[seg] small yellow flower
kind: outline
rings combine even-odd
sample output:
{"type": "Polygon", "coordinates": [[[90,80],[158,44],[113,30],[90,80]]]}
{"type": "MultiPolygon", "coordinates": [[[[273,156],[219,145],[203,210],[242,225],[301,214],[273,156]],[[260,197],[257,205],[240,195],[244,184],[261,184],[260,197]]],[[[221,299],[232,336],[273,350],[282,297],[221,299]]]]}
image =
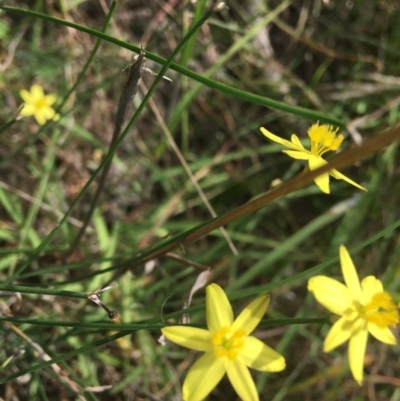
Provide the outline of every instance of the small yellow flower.
{"type": "Polygon", "coordinates": [[[323,348],[325,352],[329,352],[349,339],[348,353],[350,368],[354,378],[361,386],[363,378],[363,369],[368,333],[372,334],[378,340],[387,344],[396,344],[396,340],[389,327],[399,324],[399,314],[398,307],[393,301],[390,295],[384,291],[381,281],[372,276],[365,277],[360,284],[358,276],[350,256],[345,247],[340,245],[340,261],[345,284],[325,276],[317,276],[310,279],[308,283],[308,290],[312,292],[318,301],[331,312],[342,317],[334,323],[325,340],[323,348]]]}
{"type": "MultiPolygon", "coordinates": [[[[338,130],[329,125],[320,125],[317,123],[309,127],[308,134],[311,140],[311,150],[305,149],[298,138],[294,133],[291,137],[291,141],[285,140],[273,134],[264,128],[260,128],[262,133],[269,139],[291,149],[282,151],[293,158],[308,161],[309,170],[314,170],[327,163],[321,156],[328,151],[336,151],[344,140],[342,135],[335,136],[338,130]]],[[[335,178],[344,180],[362,190],[366,190],[365,188],[350,179],[335,169],[328,173],[322,174],[314,179],[315,184],[320,188],[322,192],[330,194],[329,181],[329,175],[335,178]]]]}
{"type": "Polygon", "coordinates": [[[281,355],[256,338],[248,335],[257,327],[269,304],[269,296],[262,296],[256,299],[247,306],[234,321],[232,307],[231,306],[223,290],[217,284],[210,284],[206,290],[206,310],[208,330],[184,326],[170,326],[161,330],[164,336],[175,343],[194,350],[205,352],[194,364],[188,373],[183,385],[183,400],[188,401],[202,401],[219,382],[226,373],[239,397],[245,401],[258,401],[259,397],[254,383],[247,367],[262,371],[276,372],[285,369],[285,360],[281,355]]]}
{"type": "Polygon", "coordinates": [[[22,108],[20,112],[21,116],[34,116],[37,121],[40,125],[44,125],[47,120],[58,120],[59,116],[51,106],[56,102],[57,98],[55,95],[44,95],[43,89],[40,85],[34,84],[36,85],[32,85],[30,93],[24,89],[20,91],[20,94],[25,103],[22,108]]]}

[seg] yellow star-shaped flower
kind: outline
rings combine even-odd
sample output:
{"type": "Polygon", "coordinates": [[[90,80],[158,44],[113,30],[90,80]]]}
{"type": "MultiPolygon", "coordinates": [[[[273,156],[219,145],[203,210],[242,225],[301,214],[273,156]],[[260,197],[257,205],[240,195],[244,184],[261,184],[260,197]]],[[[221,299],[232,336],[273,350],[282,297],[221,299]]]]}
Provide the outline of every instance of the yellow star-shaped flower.
{"type": "Polygon", "coordinates": [[[345,247],[340,245],[340,261],[345,284],[326,276],[317,276],[310,279],[308,283],[308,290],[312,292],[318,301],[331,312],[341,317],[332,326],[324,342],[323,348],[325,352],[329,352],[349,339],[348,353],[350,368],[354,378],[361,386],[363,378],[363,369],[368,333],[372,334],[375,338],[386,344],[396,344],[396,340],[389,327],[399,324],[399,314],[398,307],[393,301],[390,295],[384,291],[381,281],[372,276],[365,277],[360,284],[358,276],[350,256],[345,247]]]}
{"type": "Polygon", "coordinates": [[[55,95],[44,95],[43,89],[40,85],[34,84],[36,85],[32,85],[30,92],[24,89],[20,91],[20,94],[25,103],[22,108],[20,112],[21,116],[34,116],[37,121],[40,125],[44,125],[47,120],[58,120],[59,116],[51,106],[56,102],[57,98],[55,95]]]}
{"type": "MultiPolygon", "coordinates": [[[[327,163],[321,156],[328,151],[334,151],[338,149],[343,140],[343,135],[335,136],[338,130],[328,125],[320,125],[317,123],[309,127],[308,134],[311,140],[311,150],[307,150],[301,143],[298,137],[294,133],[291,137],[291,141],[283,139],[273,134],[264,128],[260,128],[261,132],[269,139],[282,145],[290,149],[282,151],[294,159],[307,160],[309,169],[314,170],[327,163]]],[[[330,194],[329,181],[329,175],[337,179],[341,179],[353,185],[362,190],[366,190],[365,188],[350,179],[335,169],[327,173],[323,174],[315,178],[314,183],[320,188],[322,192],[330,194]]]]}
{"type": "Polygon", "coordinates": [[[269,304],[269,296],[261,296],[249,304],[234,321],[231,305],[223,290],[217,284],[210,284],[206,290],[206,310],[208,330],[184,326],[170,326],[161,330],[164,336],[175,343],[194,350],[205,352],[194,364],[188,373],[183,385],[183,400],[188,401],[202,401],[219,382],[226,373],[239,397],[245,401],[258,401],[259,397],[248,367],[261,371],[277,372],[285,369],[285,360],[281,355],[256,338],[248,335],[257,327],[269,304]]]}

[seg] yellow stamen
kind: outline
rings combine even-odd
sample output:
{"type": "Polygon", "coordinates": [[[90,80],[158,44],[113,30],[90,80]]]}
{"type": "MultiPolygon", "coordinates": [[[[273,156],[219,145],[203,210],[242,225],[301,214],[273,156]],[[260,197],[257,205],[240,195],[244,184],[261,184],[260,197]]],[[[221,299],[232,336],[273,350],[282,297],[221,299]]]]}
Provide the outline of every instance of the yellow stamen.
{"type": "Polygon", "coordinates": [[[381,327],[394,326],[398,324],[400,320],[399,316],[398,307],[393,301],[389,293],[383,292],[374,295],[371,301],[366,305],[360,308],[359,312],[361,317],[364,318],[370,322],[376,324],[381,327]]]}
{"type": "Polygon", "coordinates": [[[320,156],[329,151],[334,151],[338,149],[341,144],[343,140],[343,135],[335,136],[339,129],[329,125],[323,125],[319,126],[319,122],[309,127],[308,134],[311,140],[311,153],[316,156],[320,156]]]}
{"type": "Polygon", "coordinates": [[[235,359],[238,353],[244,344],[243,340],[245,336],[245,332],[241,329],[232,332],[229,328],[225,327],[214,333],[212,339],[212,343],[214,346],[214,355],[217,357],[227,356],[231,360],[235,359]]]}

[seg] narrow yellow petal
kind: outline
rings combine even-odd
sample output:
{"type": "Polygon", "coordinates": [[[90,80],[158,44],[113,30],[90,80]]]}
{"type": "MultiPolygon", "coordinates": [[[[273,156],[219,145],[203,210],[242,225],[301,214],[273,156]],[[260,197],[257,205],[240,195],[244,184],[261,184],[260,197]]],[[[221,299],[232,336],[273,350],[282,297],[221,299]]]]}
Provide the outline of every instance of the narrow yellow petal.
{"type": "Polygon", "coordinates": [[[56,102],[57,98],[57,96],[52,94],[45,96],[45,99],[47,106],[50,106],[56,102]]]}
{"type": "Polygon", "coordinates": [[[224,358],[217,358],[211,353],[206,353],[195,362],[189,371],[183,384],[183,399],[186,401],[201,401],[215,388],[225,374],[226,370],[224,364],[224,358]]]}
{"type": "Polygon", "coordinates": [[[31,103],[32,101],[32,97],[31,93],[24,89],[20,90],[20,95],[23,100],[27,103],[31,103]]]}
{"type": "MultiPolygon", "coordinates": [[[[321,191],[327,194],[331,193],[330,192],[329,183],[329,173],[325,173],[316,177],[314,180],[315,184],[319,187],[321,191]]],[[[327,163],[327,162],[320,157],[312,156],[311,155],[308,161],[308,162],[310,170],[314,170],[322,166],[327,163]]]]}
{"type": "Polygon", "coordinates": [[[367,189],[360,185],[355,182],[335,169],[334,169],[330,171],[330,173],[334,178],[343,180],[356,187],[362,190],[367,191],[367,189]]]}
{"type": "Polygon", "coordinates": [[[36,111],[36,108],[31,104],[25,104],[21,110],[20,113],[20,115],[25,116],[25,117],[34,115],[36,111]]]}
{"type": "Polygon", "coordinates": [[[329,179],[329,174],[324,174],[319,176],[314,179],[314,182],[323,193],[330,194],[329,179]]]}
{"type": "Polygon", "coordinates": [[[252,336],[249,336],[244,339],[244,346],[237,356],[238,361],[253,369],[261,371],[277,372],[285,369],[286,365],[284,357],[258,339],[252,336]]]}
{"type": "Polygon", "coordinates": [[[365,305],[371,301],[374,295],[378,294],[383,292],[383,286],[380,280],[377,279],[373,276],[368,276],[363,279],[361,283],[362,293],[362,303],[365,305]]]}
{"type": "Polygon", "coordinates": [[[304,148],[293,143],[280,137],[273,134],[264,128],[262,126],[260,129],[263,134],[269,139],[282,145],[290,149],[300,151],[300,152],[304,150],[304,148]]]}
{"type": "Polygon", "coordinates": [[[47,120],[53,119],[55,115],[56,114],[54,109],[50,107],[46,107],[42,109],[40,109],[40,111],[47,120]]]}
{"type": "Polygon", "coordinates": [[[309,164],[310,170],[314,170],[322,166],[327,164],[327,162],[321,157],[320,156],[310,155],[309,160],[309,164]]]}
{"type": "Polygon", "coordinates": [[[341,245],[339,252],[341,267],[344,279],[348,289],[352,294],[354,298],[361,299],[361,288],[358,276],[355,267],[349,254],[347,250],[344,245],[341,245]]]}
{"type": "Polygon", "coordinates": [[[308,290],[312,292],[319,303],[321,304],[331,312],[338,315],[342,315],[351,308],[352,299],[351,294],[346,286],[342,283],[336,280],[326,276],[316,276],[308,280],[308,290]]]}
{"type": "Polygon", "coordinates": [[[168,326],[161,330],[165,337],[171,341],[182,346],[199,351],[208,352],[212,350],[211,333],[207,330],[192,327],[184,326],[168,326]]]}
{"type": "Polygon", "coordinates": [[[44,113],[40,110],[36,110],[36,113],[35,111],[34,116],[37,121],[39,125],[44,125],[46,123],[46,119],[44,113]]]}
{"type": "Polygon", "coordinates": [[[391,330],[387,327],[381,327],[374,323],[370,322],[368,322],[368,331],[378,340],[384,343],[392,345],[398,344],[395,337],[391,330]]]}
{"type": "Polygon", "coordinates": [[[348,354],[350,368],[354,378],[360,386],[362,384],[363,376],[364,358],[366,349],[368,334],[365,322],[365,327],[359,330],[351,336],[349,343],[348,354]]]}
{"type": "Polygon", "coordinates": [[[307,160],[310,158],[310,154],[305,152],[290,150],[283,150],[282,152],[295,159],[302,160],[307,160]]]}
{"type": "MultiPolygon", "coordinates": [[[[297,136],[298,135],[292,134],[291,137],[291,141],[292,143],[300,148],[303,148],[305,150],[304,146],[302,144],[297,136]]],[[[307,152],[309,152],[308,150],[307,152]]]]}
{"type": "Polygon", "coordinates": [[[212,284],[206,287],[206,306],[207,326],[211,333],[218,331],[221,327],[230,327],[233,322],[233,313],[232,308],[226,295],[222,288],[216,284],[212,284]]]}
{"type": "Polygon", "coordinates": [[[34,99],[40,99],[44,97],[44,94],[43,89],[40,85],[36,84],[33,84],[31,88],[31,94],[34,99]]]}
{"type": "Polygon", "coordinates": [[[246,335],[250,334],[257,326],[264,315],[266,311],[269,304],[270,298],[269,294],[258,298],[253,301],[243,309],[243,310],[235,320],[232,326],[232,330],[235,331],[239,329],[243,330],[246,335]]]}
{"type": "Polygon", "coordinates": [[[259,401],[259,397],[254,382],[248,369],[245,365],[236,360],[235,360],[227,364],[227,374],[230,381],[232,385],[236,392],[243,401],[259,401]]]}
{"type": "Polygon", "coordinates": [[[54,109],[50,108],[39,108],[41,109],[37,109],[34,115],[37,121],[40,125],[44,125],[45,124],[47,120],[53,119],[54,115],[55,117],[55,113],[54,109]]]}
{"type": "Polygon", "coordinates": [[[335,322],[328,333],[327,337],[325,339],[323,347],[324,352],[329,352],[342,344],[349,339],[352,333],[352,327],[349,321],[345,317],[341,317],[338,321],[335,322]]]}

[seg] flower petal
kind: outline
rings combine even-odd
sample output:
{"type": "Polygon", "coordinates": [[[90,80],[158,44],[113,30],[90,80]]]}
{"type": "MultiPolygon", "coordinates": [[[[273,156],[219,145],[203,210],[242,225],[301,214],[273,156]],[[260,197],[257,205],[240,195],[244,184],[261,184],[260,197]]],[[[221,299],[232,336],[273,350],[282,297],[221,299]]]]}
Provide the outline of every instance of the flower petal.
{"type": "Polygon", "coordinates": [[[331,312],[338,315],[342,315],[346,312],[348,312],[351,307],[352,298],[351,294],[346,286],[338,281],[326,276],[316,276],[308,280],[308,290],[312,292],[319,303],[321,304],[331,312]]]}
{"type": "Polygon", "coordinates": [[[31,104],[24,104],[23,108],[20,111],[20,115],[25,116],[25,117],[34,115],[36,112],[36,107],[35,107],[31,104]]]}
{"type": "MultiPolygon", "coordinates": [[[[329,173],[324,173],[324,174],[317,176],[314,180],[315,184],[319,187],[321,191],[327,194],[331,193],[330,192],[329,183],[329,173]]],[[[308,163],[310,170],[314,170],[328,163],[325,160],[320,157],[312,156],[309,157],[308,163]]]]}
{"type": "Polygon", "coordinates": [[[232,385],[236,392],[243,401],[259,401],[259,397],[254,382],[248,369],[245,365],[236,360],[235,360],[227,364],[227,374],[230,381],[232,385]]]}
{"type": "Polygon", "coordinates": [[[328,163],[322,158],[323,157],[312,155],[310,155],[310,170],[314,170],[326,164],[328,163]]]}
{"type": "Polygon", "coordinates": [[[171,341],[182,346],[199,351],[208,352],[212,350],[211,333],[207,330],[192,327],[184,326],[169,326],[162,329],[161,330],[165,337],[171,341]]]}
{"type": "Polygon", "coordinates": [[[269,139],[282,145],[290,149],[300,151],[300,152],[304,150],[304,148],[301,144],[301,146],[296,145],[291,142],[273,134],[264,128],[262,126],[260,129],[263,134],[269,139]]]}
{"type": "Polygon", "coordinates": [[[226,295],[222,288],[216,284],[212,284],[206,287],[206,304],[207,326],[211,333],[217,331],[223,327],[230,327],[233,322],[233,313],[232,308],[226,295]]]}
{"type": "Polygon", "coordinates": [[[324,174],[319,176],[314,179],[314,182],[323,193],[330,194],[329,179],[329,174],[324,174]]]}
{"type": "MultiPolygon", "coordinates": [[[[300,148],[304,148],[302,149],[306,150],[300,141],[297,135],[293,134],[291,136],[291,141],[294,145],[299,147],[300,148]]],[[[307,152],[309,152],[308,150],[307,152]]]]}
{"type": "Polygon", "coordinates": [[[277,372],[283,370],[286,366],[284,357],[258,339],[252,336],[249,336],[244,339],[244,346],[237,356],[237,360],[242,363],[251,368],[261,371],[277,372]]]}
{"type": "Polygon", "coordinates": [[[50,107],[46,107],[41,109],[37,111],[41,113],[42,113],[45,118],[49,120],[54,118],[55,114],[56,114],[54,109],[50,107]]]}
{"type": "Polygon", "coordinates": [[[334,178],[338,179],[343,180],[356,187],[362,190],[367,191],[367,189],[360,185],[355,182],[335,169],[334,169],[330,171],[330,173],[334,178]]]}
{"type": "Polygon", "coordinates": [[[223,358],[217,358],[211,353],[206,353],[195,362],[189,371],[183,384],[182,392],[184,401],[201,401],[213,390],[223,377],[226,371],[223,358]]]}
{"type": "Polygon", "coordinates": [[[362,293],[362,303],[365,305],[371,301],[374,295],[378,294],[383,292],[383,286],[380,280],[376,279],[376,277],[372,276],[368,276],[363,279],[361,283],[362,293]]]}
{"type": "Polygon", "coordinates": [[[45,99],[46,105],[50,107],[50,106],[56,102],[57,98],[57,96],[52,94],[45,96],[45,99]]]}
{"type": "Polygon", "coordinates": [[[349,321],[346,317],[342,317],[337,321],[335,322],[328,333],[327,337],[325,339],[323,347],[324,352],[329,352],[342,344],[349,339],[352,333],[352,327],[349,323],[349,321]]]}
{"type": "Polygon", "coordinates": [[[31,86],[31,94],[32,98],[37,99],[39,99],[44,98],[44,94],[43,89],[40,85],[36,84],[35,84],[31,86]]]}
{"type": "Polygon", "coordinates": [[[250,334],[257,326],[264,315],[266,311],[269,304],[270,298],[269,294],[258,298],[253,301],[243,309],[243,310],[235,320],[231,328],[234,331],[240,329],[244,331],[246,335],[250,334]]]}
{"type": "Polygon", "coordinates": [[[352,294],[354,298],[360,300],[361,296],[361,288],[358,276],[355,267],[349,254],[347,250],[344,245],[341,245],[339,252],[341,267],[345,283],[346,283],[347,287],[352,294]]]}
{"type": "Polygon", "coordinates": [[[350,367],[353,376],[359,385],[362,385],[363,375],[364,358],[366,349],[368,334],[367,326],[366,321],[362,328],[352,335],[349,342],[348,355],[350,367]]]}
{"type": "Polygon", "coordinates": [[[310,158],[310,154],[304,152],[291,150],[283,150],[282,152],[286,154],[295,159],[302,160],[307,160],[310,158]]]}
{"type": "Polygon", "coordinates": [[[34,115],[35,118],[40,125],[44,125],[46,122],[46,120],[51,120],[55,116],[55,112],[54,109],[46,107],[44,108],[37,109],[34,115]]]}
{"type": "Polygon", "coordinates": [[[43,114],[43,110],[36,110],[36,113],[35,111],[34,116],[37,121],[39,125],[44,125],[46,122],[46,118],[44,112],[43,114]]]}
{"type": "Polygon", "coordinates": [[[381,327],[374,323],[368,322],[368,331],[378,340],[384,343],[393,345],[397,344],[397,343],[396,339],[391,330],[387,327],[381,327]]]}
{"type": "Polygon", "coordinates": [[[24,89],[23,89],[19,91],[21,98],[27,103],[31,103],[33,101],[31,93],[24,89]]]}

